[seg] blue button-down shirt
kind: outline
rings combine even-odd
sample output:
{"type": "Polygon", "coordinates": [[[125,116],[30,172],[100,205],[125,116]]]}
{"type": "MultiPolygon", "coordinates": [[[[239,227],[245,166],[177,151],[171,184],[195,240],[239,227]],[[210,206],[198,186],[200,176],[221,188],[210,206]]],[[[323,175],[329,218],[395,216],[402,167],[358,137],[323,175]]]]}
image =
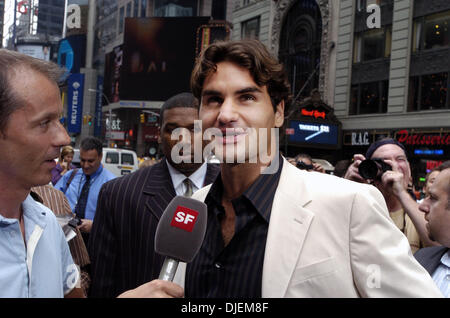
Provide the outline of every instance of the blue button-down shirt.
{"type": "MultiPolygon", "coordinates": [[[[95,173],[92,174],[90,180],[91,184],[89,191],[85,213],[85,219],[94,220],[98,197],[101,188],[103,184],[117,177],[114,174],[100,166],[95,173]]],[[[67,190],[66,187],[67,182],[72,172],[65,173],[55,186],[55,188],[65,193],[71,207],[72,211],[74,211],[82,190],[83,186],[86,181],[86,177],[81,168],[78,170],[67,190]]]]}
{"type": "Polygon", "coordinates": [[[17,298],[37,297],[42,298],[58,298],[69,292],[79,281],[79,272],[73,261],[70,251],[63,232],[54,214],[47,208],[28,195],[22,205],[25,230],[25,245],[20,227],[19,220],[7,218],[0,216],[0,297],[17,298]]]}
{"type": "Polygon", "coordinates": [[[434,272],[432,276],[433,279],[443,294],[445,298],[450,298],[450,251],[446,251],[448,252],[446,253],[442,256],[440,265],[437,268],[434,272]]]}

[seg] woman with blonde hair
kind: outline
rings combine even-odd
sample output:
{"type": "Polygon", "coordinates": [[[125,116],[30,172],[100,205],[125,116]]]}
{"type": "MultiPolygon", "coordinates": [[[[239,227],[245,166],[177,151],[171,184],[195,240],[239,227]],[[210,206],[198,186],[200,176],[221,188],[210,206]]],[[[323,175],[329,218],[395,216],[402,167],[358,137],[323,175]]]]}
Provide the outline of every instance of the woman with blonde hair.
{"type": "Polygon", "coordinates": [[[58,159],[58,162],[56,166],[52,170],[52,184],[55,185],[63,175],[73,168],[76,168],[71,163],[73,159],[74,153],[74,149],[70,146],[64,146],[61,151],[60,156],[58,159]]]}

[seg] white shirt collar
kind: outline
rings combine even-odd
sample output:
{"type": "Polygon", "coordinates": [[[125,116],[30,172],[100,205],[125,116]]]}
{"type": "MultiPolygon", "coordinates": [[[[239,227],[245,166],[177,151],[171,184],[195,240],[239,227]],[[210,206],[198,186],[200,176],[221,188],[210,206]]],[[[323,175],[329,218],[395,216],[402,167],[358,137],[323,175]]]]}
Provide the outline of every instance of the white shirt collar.
{"type": "MultiPolygon", "coordinates": [[[[182,173],[173,167],[166,159],[166,161],[175,191],[177,195],[183,195],[185,191],[185,186],[183,182],[187,177],[182,173]]],[[[193,191],[194,193],[199,189],[203,187],[207,169],[207,163],[205,162],[193,173],[188,177],[193,184],[193,191]]]]}
{"type": "Polygon", "coordinates": [[[450,250],[442,256],[440,261],[442,261],[440,262],[450,268],[450,250]]]}

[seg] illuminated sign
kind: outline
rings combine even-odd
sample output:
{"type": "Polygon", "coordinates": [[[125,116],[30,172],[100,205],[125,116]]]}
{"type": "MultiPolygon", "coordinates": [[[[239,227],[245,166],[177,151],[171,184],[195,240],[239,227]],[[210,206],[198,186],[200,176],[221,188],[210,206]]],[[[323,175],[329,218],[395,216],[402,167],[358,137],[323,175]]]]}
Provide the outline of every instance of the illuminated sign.
{"type": "Polygon", "coordinates": [[[427,173],[434,169],[435,168],[441,165],[443,161],[428,160],[426,163],[426,169],[427,173]]]}
{"type": "Polygon", "coordinates": [[[125,140],[125,132],[123,131],[107,131],[105,134],[105,138],[107,139],[118,140],[125,140]]]}
{"type": "Polygon", "coordinates": [[[305,109],[301,109],[301,115],[304,116],[317,118],[321,118],[325,119],[326,113],[323,111],[313,110],[309,111],[305,109]]]}
{"type": "Polygon", "coordinates": [[[332,147],[334,148],[339,146],[339,133],[340,127],[336,124],[324,123],[310,122],[306,122],[293,120],[289,122],[289,127],[294,130],[294,134],[289,136],[289,142],[293,143],[306,144],[328,147],[332,147]]]}
{"type": "Polygon", "coordinates": [[[398,141],[407,145],[411,145],[426,146],[430,145],[443,146],[450,146],[450,134],[447,133],[442,135],[438,133],[434,134],[414,133],[410,133],[405,129],[397,132],[396,137],[398,141]]]}
{"type": "Polygon", "coordinates": [[[442,149],[415,149],[414,152],[415,155],[444,155],[444,150],[442,149]]]}
{"type": "Polygon", "coordinates": [[[101,76],[97,76],[96,97],[95,111],[94,132],[94,136],[101,136],[102,132],[102,113],[103,83],[103,77],[101,76]]]}
{"type": "Polygon", "coordinates": [[[69,133],[81,133],[81,121],[83,109],[84,80],[84,74],[75,73],[70,75],[68,79],[68,124],[67,129],[69,133]]]}

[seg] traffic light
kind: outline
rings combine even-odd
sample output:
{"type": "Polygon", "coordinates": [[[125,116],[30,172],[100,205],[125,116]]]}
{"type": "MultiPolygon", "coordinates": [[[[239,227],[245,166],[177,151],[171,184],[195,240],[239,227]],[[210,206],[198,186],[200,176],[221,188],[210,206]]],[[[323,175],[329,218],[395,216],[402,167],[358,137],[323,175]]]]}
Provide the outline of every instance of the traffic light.
{"type": "Polygon", "coordinates": [[[88,125],[91,126],[92,126],[92,116],[90,115],[86,116],[88,117],[88,125]]]}
{"type": "Polygon", "coordinates": [[[145,123],[145,115],[146,114],[142,113],[140,115],[140,121],[141,123],[145,123]]]}
{"type": "Polygon", "coordinates": [[[84,115],[83,118],[83,125],[86,125],[87,123],[87,115],[84,115]]]}

